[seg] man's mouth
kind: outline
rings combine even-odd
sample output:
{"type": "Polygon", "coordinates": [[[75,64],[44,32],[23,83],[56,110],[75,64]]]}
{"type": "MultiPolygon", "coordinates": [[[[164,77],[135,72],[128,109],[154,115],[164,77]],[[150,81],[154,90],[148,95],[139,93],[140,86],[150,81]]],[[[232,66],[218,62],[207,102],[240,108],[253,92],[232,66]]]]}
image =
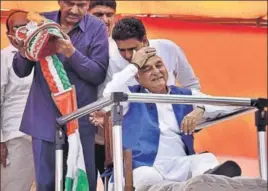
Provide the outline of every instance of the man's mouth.
{"type": "Polygon", "coordinates": [[[162,76],[160,77],[158,77],[151,80],[154,82],[164,79],[163,78],[163,76],[162,76]]]}
{"type": "Polygon", "coordinates": [[[79,19],[79,16],[75,15],[68,15],[68,18],[73,19],[79,19]]]}

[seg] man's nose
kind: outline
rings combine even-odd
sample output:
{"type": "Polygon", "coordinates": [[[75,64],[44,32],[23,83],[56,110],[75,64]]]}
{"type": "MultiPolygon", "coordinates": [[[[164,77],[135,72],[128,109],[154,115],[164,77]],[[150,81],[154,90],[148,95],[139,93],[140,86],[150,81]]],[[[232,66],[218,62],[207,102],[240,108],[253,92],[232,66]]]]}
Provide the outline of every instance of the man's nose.
{"type": "Polygon", "coordinates": [[[105,24],[109,24],[109,19],[105,14],[102,16],[102,20],[103,20],[105,24]]]}
{"type": "Polygon", "coordinates": [[[73,14],[78,14],[79,11],[77,6],[75,5],[71,7],[70,12],[73,14]]]}
{"type": "Polygon", "coordinates": [[[126,59],[128,60],[132,60],[133,52],[134,51],[126,51],[125,54],[126,59]]]}
{"type": "Polygon", "coordinates": [[[152,67],[152,72],[154,75],[158,75],[160,72],[160,70],[155,66],[152,67]]]}

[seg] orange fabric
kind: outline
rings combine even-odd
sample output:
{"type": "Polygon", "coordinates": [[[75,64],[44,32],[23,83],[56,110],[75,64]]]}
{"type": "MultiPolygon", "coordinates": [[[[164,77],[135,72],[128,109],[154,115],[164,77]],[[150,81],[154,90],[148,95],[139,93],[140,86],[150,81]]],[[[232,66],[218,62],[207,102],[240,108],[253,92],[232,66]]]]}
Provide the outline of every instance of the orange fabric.
{"type": "Polygon", "coordinates": [[[47,63],[46,59],[41,59],[40,62],[42,72],[49,86],[49,88],[52,93],[56,93],[59,92],[59,91],[57,87],[56,82],[55,82],[51,73],[48,67],[48,61],[47,63]]]}
{"type": "MultiPolygon", "coordinates": [[[[52,97],[57,107],[62,115],[66,115],[69,114],[77,109],[77,105],[75,88],[73,86],[72,90],[66,92],[62,94],[55,96],[52,95],[52,97]]],[[[66,134],[69,135],[73,133],[75,133],[75,131],[79,126],[78,127],[78,122],[77,120],[73,120],[67,123],[67,129],[66,134]]]]}

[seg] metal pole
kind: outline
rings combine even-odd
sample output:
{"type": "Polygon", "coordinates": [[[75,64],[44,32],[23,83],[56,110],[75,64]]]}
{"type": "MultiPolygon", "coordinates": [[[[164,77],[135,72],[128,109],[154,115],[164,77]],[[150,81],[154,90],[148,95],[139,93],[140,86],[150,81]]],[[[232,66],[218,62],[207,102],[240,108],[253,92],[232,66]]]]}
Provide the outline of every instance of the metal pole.
{"type": "Polygon", "coordinates": [[[124,189],[123,169],[123,154],[122,135],[122,123],[123,113],[123,109],[122,104],[121,106],[119,101],[112,106],[112,114],[111,112],[113,125],[112,131],[113,137],[112,136],[113,142],[113,153],[114,173],[114,185],[115,191],[123,191],[124,189]]]}
{"type": "Polygon", "coordinates": [[[63,191],[63,155],[63,146],[65,143],[65,135],[62,128],[59,126],[57,126],[56,133],[56,142],[55,159],[56,160],[55,167],[55,191],[63,191]]]}
{"type": "Polygon", "coordinates": [[[208,97],[192,96],[186,95],[188,96],[182,95],[174,95],[156,94],[136,93],[128,93],[128,102],[150,103],[163,103],[178,104],[182,103],[187,104],[203,104],[216,105],[221,106],[219,105],[234,106],[252,106],[252,99],[248,98],[244,98],[226,97],[208,97]]]}
{"type": "Polygon", "coordinates": [[[84,116],[88,114],[96,111],[105,107],[109,106],[113,104],[113,102],[114,101],[110,100],[110,97],[106,97],[90,104],[78,109],[75,111],[67,115],[57,118],[57,124],[61,125],[65,125],[68,122],[72,120],[77,119],[84,116]]]}
{"type": "Polygon", "coordinates": [[[267,180],[267,134],[266,129],[268,117],[267,116],[268,113],[262,108],[260,108],[255,114],[255,122],[258,132],[258,142],[259,160],[259,165],[260,173],[261,177],[265,180],[267,180]]]}
{"type": "Polygon", "coordinates": [[[262,178],[267,181],[267,137],[266,132],[258,132],[258,138],[259,154],[259,163],[260,173],[262,178]]]}

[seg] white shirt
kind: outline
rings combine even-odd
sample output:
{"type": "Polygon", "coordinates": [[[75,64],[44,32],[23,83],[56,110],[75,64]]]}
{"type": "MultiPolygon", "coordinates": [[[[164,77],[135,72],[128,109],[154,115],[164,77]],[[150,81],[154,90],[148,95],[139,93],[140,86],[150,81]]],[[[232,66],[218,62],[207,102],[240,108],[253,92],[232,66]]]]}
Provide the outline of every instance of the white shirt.
{"type": "MultiPolygon", "coordinates": [[[[175,85],[177,80],[183,87],[187,88],[191,88],[199,90],[200,88],[199,80],[195,75],[192,68],[187,59],[182,49],[172,41],[164,39],[157,39],[153,40],[149,40],[149,46],[155,48],[157,55],[161,57],[166,67],[169,74],[168,79],[167,85],[175,85]]],[[[102,97],[103,91],[108,82],[112,80],[113,74],[119,72],[125,68],[130,63],[121,56],[115,41],[111,38],[109,38],[109,57],[110,55],[109,64],[105,81],[99,86],[98,91],[98,98],[102,97]]],[[[138,84],[134,77],[127,82],[131,85],[135,85],[138,84]]]]}
{"type": "Polygon", "coordinates": [[[12,64],[14,55],[18,50],[11,45],[6,48],[1,50],[1,142],[3,142],[19,137],[26,135],[19,131],[21,120],[24,110],[31,85],[33,76],[32,74],[25,78],[21,78],[17,77],[13,70],[12,64]]]}

